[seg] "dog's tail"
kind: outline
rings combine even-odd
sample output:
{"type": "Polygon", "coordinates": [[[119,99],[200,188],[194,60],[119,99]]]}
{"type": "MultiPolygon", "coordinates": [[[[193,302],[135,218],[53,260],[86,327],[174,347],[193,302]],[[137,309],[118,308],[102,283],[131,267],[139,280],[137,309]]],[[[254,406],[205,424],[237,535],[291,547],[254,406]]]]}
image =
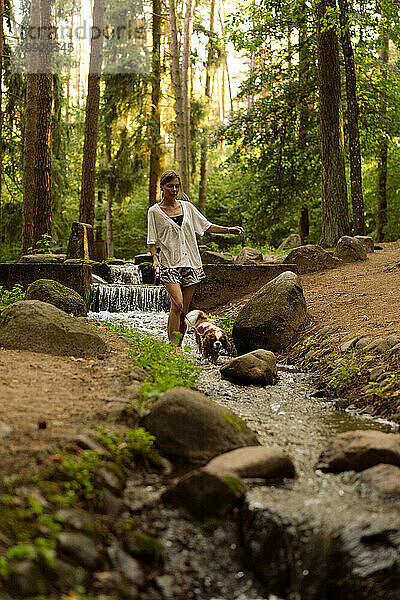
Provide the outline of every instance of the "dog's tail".
{"type": "Polygon", "coordinates": [[[195,327],[198,323],[198,321],[199,317],[203,315],[203,312],[199,310],[191,310],[186,316],[186,320],[190,326],[195,327]]]}

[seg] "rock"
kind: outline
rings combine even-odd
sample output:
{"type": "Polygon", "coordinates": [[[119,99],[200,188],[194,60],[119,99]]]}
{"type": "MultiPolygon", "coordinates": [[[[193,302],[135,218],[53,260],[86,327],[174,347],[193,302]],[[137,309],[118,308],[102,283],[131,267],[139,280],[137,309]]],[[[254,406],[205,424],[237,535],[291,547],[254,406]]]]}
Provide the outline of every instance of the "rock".
{"type": "Polygon", "coordinates": [[[22,300],[14,303],[6,307],[0,314],[0,345],[6,348],[24,350],[48,354],[65,356],[92,357],[104,357],[108,352],[107,346],[100,336],[89,326],[52,305],[36,300],[22,300]]]}
{"type": "Polygon", "coordinates": [[[80,533],[61,531],[57,537],[57,551],[73,560],[77,564],[82,566],[87,569],[94,570],[100,567],[103,563],[103,559],[101,554],[97,549],[93,540],[87,536],[80,533]]]}
{"type": "Polygon", "coordinates": [[[241,501],[244,495],[245,489],[244,483],[238,478],[231,475],[218,476],[218,474],[201,469],[192,472],[183,477],[176,485],[169,488],[162,496],[163,501],[167,504],[177,507],[183,507],[196,518],[201,519],[205,519],[211,517],[222,517],[241,501]]]}
{"type": "Polygon", "coordinates": [[[320,246],[311,244],[298,247],[290,252],[283,261],[284,264],[295,264],[297,268],[297,273],[302,274],[309,273],[338,267],[342,263],[339,259],[334,257],[320,246]]]}
{"type": "Polygon", "coordinates": [[[201,253],[202,260],[203,264],[232,264],[234,259],[232,255],[228,253],[219,253],[207,250],[201,253]]]}
{"type": "Polygon", "coordinates": [[[344,353],[348,352],[357,342],[360,338],[360,336],[357,336],[357,337],[347,340],[342,344],[341,343],[340,350],[343,354],[344,353]]]}
{"type": "Polygon", "coordinates": [[[94,255],[94,238],[92,225],[86,223],[72,222],[71,231],[67,251],[67,259],[91,259],[94,255]]]}
{"type": "Polygon", "coordinates": [[[171,389],[164,393],[160,400],[153,404],[149,415],[145,416],[141,422],[146,429],[156,436],[156,443],[161,452],[173,461],[194,464],[204,464],[217,455],[242,446],[259,445],[257,437],[237,415],[213,402],[201,393],[184,388],[177,387],[171,389]]]}
{"type": "Polygon", "coordinates": [[[337,243],[335,251],[333,256],[340,259],[344,262],[363,261],[367,259],[367,252],[365,246],[360,241],[353,237],[347,236],[342,236],[337,243]]]}
{"type": "Polygon", "coordinates": [[[104,488],[108,488],[111,492],[119,494],[125,488],[125,483],[114,473],[108,469],[104,467],[99,467],[96,472],[96,479],[100,486],[104,488]]]}
{"type": "Polygon", "coordinates": [[[377,381],[380,376],[384,373],[385,373],[386,367],[381,365],[373,368],[369,371],[369,380],[372,381],[377,381]]]}
{"type": "Polygon", "coordinates": [[[86,316],[87,312],[87,308],[83,299],[78,292],[50,279],[38,279],[28,286],[25,296],[25,300],[39,300],[53,305],[67,313],[76,316],[86,316]]]}
{"type": "Polygon", "coordinates": [[[129,372],[129,376],[132,380],[136,381],[143,382],[148,378],[148,373],[142,368],[138,366],[133,366],[129,372]]]}
{"type": "Polygon", "coordinates": [[[100,278],[104,281],[109,282],[111,281],[111,269],[110,265],[105,262],[104,261],[100,262],[91,261],[92,273],[94,275],[100,278]]]}
{"type": "Polygon", "coordinates": [[[301,246],[301,240],[300,235],[296,234],[290,234],[289,236],[285,238],[277,248],[277,252],[287,249],[292,249],[301,246]]]}
{"type": "Polygon", "coordinates": [[[154,538],[139,531],[136,531],[127,535],[124,541],[124,545],[127,551],[132,555],[146,562],[156,564],[160,564],[164,562],[164,549],[162,544],[154,538]]]}
{"type": "Polygon", "coordinates": [[[391,348],[389,352],[389,356],[392,356],[396,354],[400,354],[400,343],[397,344],[391,348]]]}
{"type": "Polygon", "coordinates": [[[107,285],[109,283],[100,277],[94,274],[92,274],[92,283],[95,284],[103,284],[107,285]]]}
{"type": "Polygon", "coordinates": [[[374,242],[372,237],[368,236],[355,235],[354,238],[361,242],[365,247],[368,254],[369,253],[373,253],[374,251],[374,242]]]}
{"type": "Polygon", "coordinates": [[[362,336],[355,344],[355,348],[359,349],[363,349],[369,344],[371,340],[371,336],[362,336]]]}
{"type": "Polygon", "coordinates": [[[75,565],[73,566],[63,561],[56,559],[54,570],[54,574],[57,580],[57,587],[62,590],[75,588],[79,585],[82,585],[86,577],[86,573],[84,569],[80,567],[75,565]]]}
{"type": "Polygon", "coordinates": [[[21,263],[63,263],[66,258],[65,254],[41,253],[42,254],[23,255],[18,262],[21,263]]]}
{"type": "Polygon", "coordinates": [[[307,313],[305,300],[299,277],[291,271],[285,271],[258,290],[244,307],[240,311],[233,326],[233,339],[237,350],[240,354],[260,348],[278,352],[285,348],[293,340],[294,336],[306,319],[307,313]]]}
{"type": "Polygon", "coordinates": [[[327,472],[337,473],[348,470],[362,471],[363,470],[381,463],[385,463],[400,466],[400,437],[398,434],[386,433],[370,430],[356,430],[339,434],[332,439],[321,453],[317,466],[317,469],[327,472]]]}
{"type": "Polygon", "coordinates": [[[388,498],[400,500],[400,467],[390,464],[379,464],[367,469],[362,472],[362,480],[379,491],[379,493],[388,498]]]}
{"type": "Polygon", "coordinates": [[[364,520],[359,520],[344,529],[340,534],[338,541],[340,552],[336,556],[333,576],[335,581],[336,592],[328,597],[349,600],[365,598],[365,600],[398,600],[400,587],[400,527],[398,521],[386,526],[372,521],[364,520]]]}
{"type": "Polygon", "coordinates": [[[65,445],[69,445],[71,444],[75,445],[84,450],[91,450],[97,452],[101,457],[106,458],[110,458],[110,453],[100,444],[88,435],[80,434],[68,440],[65,445]]]}
{"type": "Polygon", "coordinates": [[[42,594],[46,594],[47,590],[46,580],[38,565],[32,560],[22,560],[13,564],[10,569],[6,579],[6,585],[7,589],[15,593],[30,597],[42,594]]]}
{"type": "Polygon", "coordinates": [[[12,431],[12,428],[7,424],[1,421],[0,422],[0,439],[3,439],[9,436],[12,431]]]}
{"type": "Polygon", "coordinates": [[[223,365],[220,369],[222,377],[234,382],[248,384],[270,385],[275,384],[278,378],[275,355],[270,351],[259,349],[236,358],[223,365]]]}
{"type": "Polygon", "coordinates": [[[124,503],[122,499],[116,496],[110,491],[107,489],[103,489],[103,495],[102,500],[105,513],[115,516],[119,516],[122,512],[124,508],[124,503]]]}
{"type": "Polygon", "coordinates": [[[276,447],[248,447],[240,448],[221,455],[214,458],[206,465],[205,470],[219,474],[220,476],[224,474],[231,474],[237,477],[246,478],[262,478],[268,480],[278,481],[284,478],[295,478],[295,468],[292,461],[280,448],[276,447]]]}
{"type": "Polygon", "coordinates": [[[392,335],[385,338],[379,338],[369,343],[364,349],[369,352],[372,351],[373,354],[382,354],[387,352],[400,343],[400,339],[396,336],[392,335]]]}
{"type": "Polygon", "coordinates": [[[114,568],[118,568],[127,581],[135,585],[142,586],[145,582],[145,577],[142,569],[138,561],[122,550],[117,544],[112,544],[107,550],[111,563],[114,568]]]}
{"type": "Polygon", "coordinates": [[[155,280],[155,272],[152,265],[151,254],[150,256],[150,262],[141,262],[138,264],[138,268],[141,274],[143,284],[154,284],[155,280]]]}
{"type": "Polygon", "coordinates": [[[75,508],[63,508],[56,512],[55,519],[63,524],[79,531],[93,528],[95,524],[95,520],[92,515],[88,513],[83,510],[75,508]]]}
{"type": "Polygon", "coordinates": [[[265,254],[264,256],[263,254],[263,259],[264,263],[275,264],[282,264],[285,258],[286,258],[286,254],[275,254],[273,255],[269,254],[265,254]]]}
{"type": "Polygon", "coordinates": [[[263,262],[263,258],[262,254],[259,250],[252,248],[248,247],[244,247],[240,252],[238,256],[236,257],[235,262],[236,265],[245,265],[258,264],[263,262]]]}

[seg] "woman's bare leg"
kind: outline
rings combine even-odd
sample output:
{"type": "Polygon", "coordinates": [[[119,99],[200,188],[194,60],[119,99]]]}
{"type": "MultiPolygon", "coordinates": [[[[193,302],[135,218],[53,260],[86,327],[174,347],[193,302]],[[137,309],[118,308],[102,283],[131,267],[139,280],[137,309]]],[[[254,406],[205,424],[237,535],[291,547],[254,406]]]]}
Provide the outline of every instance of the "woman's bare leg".
{"type": "Polygon", "coordinates": [[[183,338],[187,328],[185,317],[189,310],[190,304],[194,293],[196,288],[196,284],[192,284],[194,285],[184,287],[182,288],[183,298],[183,313],[181,313],[180,322],[180,328],[179,330],[182,334],[181,344],[182,344],[183,338]]]}
{"type": "MultiPolygon", "coordinates": [[[[176,341],[176,337],[174,332],[180,332],[180,326],[181,316],[183,309],[183,295],[182,290],[180,285],[175,283],[166,283],[165,287],[170,298],[171,303],[169,316],[168,319],[168,339],[174,342],[176,341]]],[[[180,346],[180,343],[177,344],[180,346]]]]}

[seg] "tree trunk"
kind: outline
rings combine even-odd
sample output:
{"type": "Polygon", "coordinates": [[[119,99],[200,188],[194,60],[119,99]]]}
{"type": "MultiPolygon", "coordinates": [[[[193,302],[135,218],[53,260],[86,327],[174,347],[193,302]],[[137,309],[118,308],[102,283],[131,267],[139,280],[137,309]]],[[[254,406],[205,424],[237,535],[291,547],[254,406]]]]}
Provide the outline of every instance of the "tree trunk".
{"type": "Polygon", "coordinates": [[[80,209],[80,222],[86,223],[94,225],[95,188],[96,168],[96,155],[97,147],[100,88],[103,48],[103,34],[97,35],[97,32],[103,32],[105,25],[105,17],[106,5],[105,0],[95,0],[94,5],[94,11],[89,70],[84,139],[80,209]]]}
{"type": "Polygon", "coordinates": [[[340,9],[341,41],[345,66],[347,109],[349,144],[351,195],[353,214],[353,227],[355,235],[365,235],[364,203],[363,198],[361,168],[361,155],[358,118],[359,112],[359,106],[357,97],[355,65],[349,25],[347,0],[338,0],[340,9]]]}
{"type": "MultiPolygon", "coordinates": [[[[307,9],[305,1],[299,7],[299,16],[297,25],[299,33],[299,62],[298,66],[299,88],[299,126],[298,145],[300,157],[300,161],[303,167],[302,177],[306,180],[306,174],[307,164],[304,157],[306,141],[306,135],[308,130],[309,124],[307,100],[307,87],[310,76],[310,49],[308,39],[306,12],[307,9]]],[[[306,241],[309,234],[309,219],[308,208],[303,197],[301,200],[301,206],[298,225],[300,239],[302,246],[306,241]]]]}
{"type": "Polygon", "coordinates": [[[349,234],[350,229],[349,225],[344,152],[342,111],[338,43],[335,23],[330,21],[327,12],[327,8],[335,9],[335,0],[321,0],[316,7],[317,42],[318,64],[319,103],[321,150],[322,184],[321,194],[322,202],[322,230],[320,244],[325,247],[334,246],[340,237],[349,234]]]}
{"type": "Polygon", "coordinates": [[[161,50],[161,0],[153,0],[152,35],[153,52],[152,55],[152,89],[151,112],[150,135],[151,144],[150,159],[149,188],[149,206],[158,201],[159,197],[160,164],[161,152],[160,121],[161,74],[160,52],[161,50]]]}
{"type": "MultiPolygon", "coordinates": [[[[199,209],[205,216],[206,212],[207,186],[208,154],[208,150],[209,146],[208,141],[208,128],[205,126],[205,136],[201,144],[200,169],[199,196],[199,209]]],[[[210,72],[212,61],[212,45],[210,41],[207,59],[206,70],[205,95],[207,99],[207,103],[209,104],[211,88],[211,81],[210,72]]],[[[209,26],[210,32],[214,32],[215,6],[215,0],[211,0],[210,7],[210,24],[209,26]]]]}
{"type": "Polygon", "coordinates": [[[40,8],[41,12],[41,30],[48,32],[40,42],[40,50],[38,63],[37,98],[37,133],[36,142],[34,184],[34,211],[33,244],[35,245],[42,235],[51,235],[52,200],[51,167],[51,137],[53,106],[53,73],[54,32],[50,34],[51,29],[55,23],[55,0],[41,0],[40,8]]]}
{"type": "Polygon", "coordinates": [[[184,190],[186,191],[189,177],[186,167],[186,152],[185,129],[184,108],[180,64],[180,54],[178,42],[177,17],[176,14],[176,4],[175,0],[169,0],[170,43],[171,57],[171,73],[175,99],[176,127],[176,139],[177,161],[179,165],[184,190]]]}
{"type": "MultiPolygon", "coordinates": [[[[111,186],[107,182],[106,189],[107,202],[106,221],[107,249],[107,257],[109,258],[114,257],[113,226],[113,199],[112,195],[111,186]]],[[[109,125],[105,127],[105,155],[109,173],[110,171],[112,159],[111,152],[111,129],[109,125]]]]}
{"type": "MultiPolygon", "coordinates": [[[[382,132],[379,142],[379,146],[377,172],[377,207],[376,230],[376,241],[381,243],[384,239],[384,230],[387,223],[387,171],[388,145],[385,132],[382,132]]],[[[387,79],[387,67],[389,60],[389,38],[386,30],[381,37],[381,47],[380,51],[381,73],[383,78],[387,79]]],[[[381,119],[385,118],[387,107],[384,97],[381,102],[380,109],[381,119]]],[[[386,16],[383,10],[381,15],[383,19],[386,16]]]]}
{"type": "Polygon", "coordinates": [[[3,119],[2,100],[3,96],[2,83],[3,65],[4,43],[4,30],[3,26],[4,18],[4,0],[0,0],[0,238],[1,240],[2,214],[2,189],[3,167],[3,119]]]}
{"type": "MultiPolygon", "coordinates": [[[[38,61],[37,40],[33,39],[30,43],[30,47],[28,55],[28,60],[26,82],[26,100],[23,163],[23,193],[22,216],[22,246],[21,250],[22,254],[27,254],[28,248],[34,245],[33,230],[35,215],[35,163],[37,128],[37,101],[38,75],[38,61]]],[[[32,0],[30,10],[30,26],[35,31],[39,31],[40,25],[40,0],[32,0]]]]}
{"type": "Polygon", "coordinates": [[[184,164],[185,162],[183,181],[183,186],[186,193],[190,194],[190,160],[191,156],[190,123],[190,84],[189,86],[191,63],[190,65],[191,47],[192,23],[193,7],[192,0],[185,0],[185,11],[183,35],[182,48],[182,86],[183,104],[184,126],[184,164]]]}

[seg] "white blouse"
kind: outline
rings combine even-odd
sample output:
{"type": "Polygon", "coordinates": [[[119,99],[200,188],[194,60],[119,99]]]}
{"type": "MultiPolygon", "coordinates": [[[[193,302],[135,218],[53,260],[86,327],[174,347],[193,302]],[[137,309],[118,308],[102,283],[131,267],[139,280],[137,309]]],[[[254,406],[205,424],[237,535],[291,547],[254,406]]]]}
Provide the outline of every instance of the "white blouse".
{"type": "Polygon", "coordinates": [[[148,227],[147,244],[156,244],[161,250],[159,259],[162,266],[171,268],[185,266],[185,267],[200,268],[202,264],[195,233],[203,235],[209,228],[212,224],[202,215],[194,205],[187,201],[180,200],[183,211],[183,221],[181,227],[175,222],[160,208],[159,204],[155,204],[148,209],[148,227]]]}

